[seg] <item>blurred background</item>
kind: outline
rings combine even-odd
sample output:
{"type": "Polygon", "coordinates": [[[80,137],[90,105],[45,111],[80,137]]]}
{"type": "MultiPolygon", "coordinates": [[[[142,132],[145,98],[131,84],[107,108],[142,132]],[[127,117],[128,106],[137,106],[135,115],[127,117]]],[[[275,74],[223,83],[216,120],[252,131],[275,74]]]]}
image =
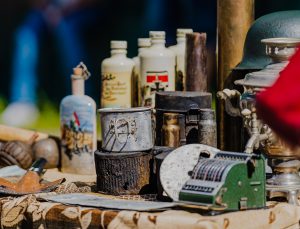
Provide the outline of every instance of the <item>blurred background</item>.
{"type": "MultiPolygon", "coordinates": [[[[166,46],[176,44],[176,28],[191,28],[197,32],[206,32],[208,37],[209,58],[208,65],[211,91],[215,92],[216,78],[215,51],[216,43],[216,0],[125,0],[121,1],[113,0],[33,0],[29,1],[13,0],[3,0],[0,4],[0,64],[1,68],[0,85],[0,116],[11,105],[19,102],[36,105],[28,108],[28,112],[38,111],[40,115],[35,122],[26,127],[56,134],[59,133],[59,104],[62,98],[71,93],[70,76],[73,67],[83,60],[93,75],[86,83],[86,93],[93,98],[99,107],[100,95],[100,65],[102,60],[110,55],[110,40],[128,40],[128,57],[133,57],[137,55],[137,37],[147,37],[150,30],[165,30],[167,37],[166,46]]],[[[299,0],[284,1],[280,0],[256,1],[255,18],[259,17],[265,14],[281,10],[300,9],[300,4],[299,0]]],[[[26,110],[26,107],[14,107],[12,118],[16,119],[21,118],[19,110],[26,110]]]]}

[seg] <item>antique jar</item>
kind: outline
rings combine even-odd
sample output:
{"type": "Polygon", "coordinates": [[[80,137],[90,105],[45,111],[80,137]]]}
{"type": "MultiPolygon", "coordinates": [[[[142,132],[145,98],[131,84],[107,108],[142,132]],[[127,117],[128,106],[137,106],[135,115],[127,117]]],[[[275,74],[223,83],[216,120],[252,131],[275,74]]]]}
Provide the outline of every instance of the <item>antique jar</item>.
{"type": "Polygon", "coordinates": [[[185,70],[185,61],[186,41],[186,34],[189,33],[193,33],[193,30],[188,28],[178,28],[177,31],[176,35],[177,37],[176,42],[177,40],[177,44],[169,47],[175,54],[176,56],[176,91],[182,91],[184,90],[183,85],[185,85],[185,79],[186,75],[185,70]]]}
{"type": "Polygon", "coordinates": [[[135,64],[133,71],[133,96],[135,97],[134,104],[136,106],[141,106],[141,85],[140,66],[140,55],[143,51],[151,46],[151,42],[150,38],[138,38],[138,55],[132,58],[135,64]]]}
{"type": "Polygon", "coordinates": [[[101,99],[101,107],[106,108],[114,108],[112,107],[127,108],[132,107],[132,79],[134,63],[131,59],[126,57],[127,49],[127,41],[111,41],[111,57],[103,60],[101,67],[101,75],[102,88],[101,99]]]}
{"type": "Polygon", "coordinates": [[[160,91],[175,91],[175,56],[174,52],[170,50],[165,47],[165,31],[150,31],[151,47],[143,51],[140,55],[140,68],[142,95],[142,106],[149,106],[153,108],[155,105],[155,92],[160,91]]]}

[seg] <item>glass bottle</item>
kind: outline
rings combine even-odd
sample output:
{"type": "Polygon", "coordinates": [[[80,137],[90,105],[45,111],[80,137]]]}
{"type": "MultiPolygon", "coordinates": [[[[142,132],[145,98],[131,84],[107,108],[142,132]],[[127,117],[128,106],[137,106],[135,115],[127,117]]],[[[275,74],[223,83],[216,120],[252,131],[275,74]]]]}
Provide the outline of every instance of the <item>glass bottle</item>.
{"type": "Polygon", "coordinates": [[[73,74],[71,75],[72,83],[72,95],[69,95],[63,98],[60,105],[60,115],[61,137],[61,148],[62,156],[61,169],[63,172],[80,174],[95,174],[94,155],[96,148],[96,143],[97,139],[96,134],[96,105],[93,99],[85,94],[84,86],[84,82],[90,75],[85,65],[82,62],[73,69],[73,74]]]}
{"type": "Polygon", "coordinates": [[[185,37],[187,33],[193,33],[193,30],[188,28],[179,28],[178,27],[176,37],[177,35],[177,44],[169,47],[175,54],[176,56],[176,86],[175,86],[177,91],[183,91],[184,89],[186,73],[185,72],[185,59],[186,41],[186,37],[185,37]]]}
{"type": "Polygon", "coordinates": [[[127,58],[127,41],[111,41],[111,57],[107,58],[102,61],[101,69],[102,77],[102,83],[101,108],[128,108],[132,107],[132,79],[134,63],[132,59],[127,58]]]}
{"type": "Polygon", "coordinates": [[[155,107],[155,91],[175,91],[175,56],[174,52],[169,49],[165,47],[165,31],[150,31],[151,47],[143,51],[140,55],[141,77],[142,99],[142,105],[145,106],[155,107]]]}

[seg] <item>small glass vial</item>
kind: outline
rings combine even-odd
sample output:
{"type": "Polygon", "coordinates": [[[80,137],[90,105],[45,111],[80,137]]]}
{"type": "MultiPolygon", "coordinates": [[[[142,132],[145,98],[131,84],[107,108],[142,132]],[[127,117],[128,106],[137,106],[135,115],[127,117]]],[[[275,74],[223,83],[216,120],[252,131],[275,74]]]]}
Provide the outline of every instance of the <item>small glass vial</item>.
{"type": "Polygon", "coordinates": [[[142,97],[142,105],[145,106],[155,107],[155,91],[175,91],[175,56],[174,52],[169,49],[165,47],[165,31],[150,31],[151,47],[143,51],[140,55],[140,62],[142,97]]]}
{"type": "Polygon", "coordinates": [[[102,79],[101,108],[128,108],[132,107],[132,80],[134,63],[132,59],[127,58],[127,41],[111,41],[111,57],[103,60],[101,67],[102,79]]]}
{"type": "Polygon", "coordinates": [[[164,113],[163,116],[162,136],[162,144],[163,146],[174,147],[179,147],[180,145],[180,133],[179,118],[179,114],[175,113],[164,113]]]}
{"type": "Polygon", "coordinates": [[[176,56],[176,91],[183,91],[184,89],[186,73],[185,72],[185,61],[186,41],[186,34],[189,33],[193,33],[193,30],[188,28],[178,28],[177,31],[177,44],[169,47],[175,54],[176,56]]]}
{"type": "Polygon", "coordinates": [[[217,131],[215,117],[215,113],[213,109],[200,109],[199,115],[198,130],[198,139],[200,144],[203,144],[208,145],[213,147],[217,147],[217,131]]]}
{"type": "Polygon", "coordinates": [[[141,106],[141,87],[140,66],[140,55],[143,51],[151,46],[151,43],[150,38],[138,38],[138,56],[132,58],[135,64],[133,71],[133,86],[134,86],[133,90],[134,90],[133,94],[136,99],[133,101],[135,106],[141,106]]]}
{"type": "Polygon", "coordinates": [[[96,149],[97,138],[96,135],[96,105],[93,99],[86,95],[84,91],[84,82],[90,75],[86,67],[82,62],[78,66],[73,69],[73,74],[71,75],[72,83],[72,95],[67,96],[61,101],[60,108],[61,143],[61,150],[62,154],[61,169],[63,172],[89,175],[90,174],[95,174],[94,153],[96,149]]]}

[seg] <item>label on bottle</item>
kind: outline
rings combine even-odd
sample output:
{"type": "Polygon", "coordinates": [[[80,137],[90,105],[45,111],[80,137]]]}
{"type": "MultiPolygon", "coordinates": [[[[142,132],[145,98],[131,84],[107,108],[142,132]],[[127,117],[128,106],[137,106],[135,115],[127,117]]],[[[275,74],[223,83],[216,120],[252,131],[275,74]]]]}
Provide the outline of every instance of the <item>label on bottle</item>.
{"type": "Polygon", "coordinates": [[[166,91],[169,85],[169,78],[168,71],[147,71],[146,74],[146,84],[143,89],[143,105],[145,106],[154,107],[155,92],[160,91],[166,91]]]}
{"type": "Polygon", "coordinates": [[[102,76],[102,90],[101,103],[103,108],[111,108],[115,107],[126,108],[130,108],[132,103],[132,97],[131,76],[131,72],[121,72],[117,73],[104,73],[102,76]]]}

